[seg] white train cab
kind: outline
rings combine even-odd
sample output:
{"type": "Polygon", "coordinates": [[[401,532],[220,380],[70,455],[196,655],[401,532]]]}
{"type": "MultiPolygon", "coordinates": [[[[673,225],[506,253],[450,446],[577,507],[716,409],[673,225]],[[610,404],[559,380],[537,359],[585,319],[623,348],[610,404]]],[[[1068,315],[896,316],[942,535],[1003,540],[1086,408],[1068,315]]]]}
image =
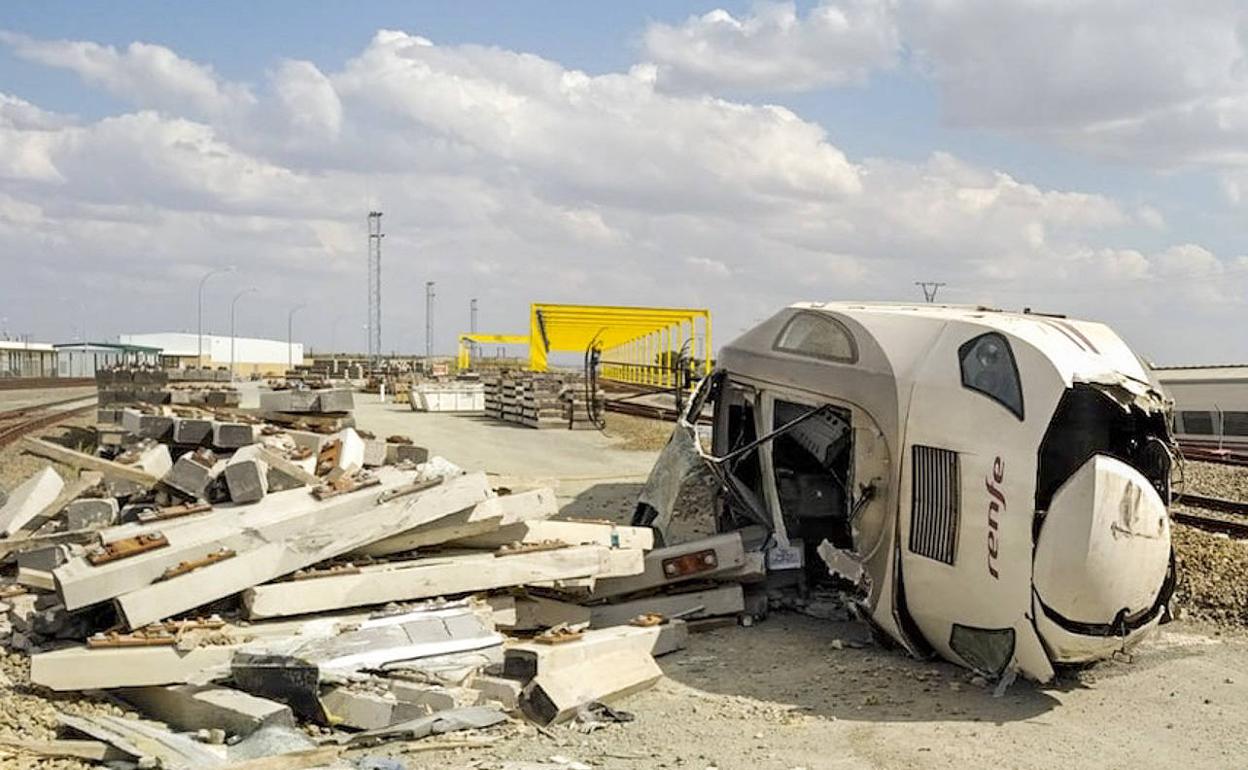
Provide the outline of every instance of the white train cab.
{"type": "Polygon", "coordinates": [[[1174,585],[1168,509],[1172,448],[1168,404],[1139,360],[1118,336],[1102,324],[971,307],[845,303],[800,303],[785,309],[722,349],[716,371],[699,388],[640,499],[636,522],[665,530],[675,497],[671,484],[697,462],[708,463],[722,483],[718,527],[765,532],[758,546],[773,554],[799,552],[807,566],[821,563],[857,585],[862,613],[883,634],[917,656],[933,653],[994,678],[1012,671],[1047,682],[1057,665],[1093,661],[1132,647],[1162,620],[1174,585]],[[700,438],[694,417],[713,409],[711,436],[700,438]]]}

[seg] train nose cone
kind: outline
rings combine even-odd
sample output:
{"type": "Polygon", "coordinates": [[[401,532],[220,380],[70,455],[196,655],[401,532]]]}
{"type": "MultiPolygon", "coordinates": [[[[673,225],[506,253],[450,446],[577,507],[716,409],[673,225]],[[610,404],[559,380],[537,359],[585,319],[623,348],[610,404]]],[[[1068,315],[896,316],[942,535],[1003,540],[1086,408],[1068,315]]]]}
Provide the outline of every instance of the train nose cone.
{"type": "Polygon", "coordinates": [[[1089,459],[1057,492],[1044,519],[1035,547],[1034,584],[1038,599],[1036,625],[1055,662],[1079,662],[1098,658],[1137,640],[1157,622],[1156,604],[1167,578],[1171,549],[1169,519],[1165,503],[1144,477],[1129,465],[1110,457],[1097,455],[1089,459]]]}

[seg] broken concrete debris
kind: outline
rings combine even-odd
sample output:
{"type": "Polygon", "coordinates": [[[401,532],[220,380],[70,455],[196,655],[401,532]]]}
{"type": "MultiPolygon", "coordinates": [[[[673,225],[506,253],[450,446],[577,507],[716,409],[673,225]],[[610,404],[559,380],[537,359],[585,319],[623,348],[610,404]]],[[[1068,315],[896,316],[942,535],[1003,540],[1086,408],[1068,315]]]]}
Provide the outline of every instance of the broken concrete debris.
{"type": "Polygon", "coordinates": [[[28,522],[56,499],[64,487],[64,483],[59,474],[52,468],[45,468],[18,486],[8,495],[8,499],[0,510],[0,534],[6,537],[16,533],[28,522]]]}
{"type": "Polygon", "coordinates": [[[652,529],[598,521],[561,520],[553,489],[494,490],[486,474],[464,470],[399,436],[380,441],[353,428],[351,391],[295,388],[262,393],[260,413],[238,409],[237,391],[131,382],[114,388],[100,415],[110,437],[92,454],[43,440],[24,439],[24,450],[71,468],[79,477],[68,482],[49,468],[11,491],[0,507],[0,552],[17,571],[7,598],[10,626],[30,655],[30,682],[60,692],[103,690],[158,722],[109,716],[64,716],[62,739],[39,747],[48,754],[172,767],[222,767],[274,753],[316,751],[299,722],[315,723],[325,741],[353,746],[494,726],[511,716],[546,724],[567,720],[649,686],[662,676],[654,658],[688,646],[689,620],[736,616],[744,610],[742,585],[766,574],[761,558],[733,534],[656,550],[652,529]]]}

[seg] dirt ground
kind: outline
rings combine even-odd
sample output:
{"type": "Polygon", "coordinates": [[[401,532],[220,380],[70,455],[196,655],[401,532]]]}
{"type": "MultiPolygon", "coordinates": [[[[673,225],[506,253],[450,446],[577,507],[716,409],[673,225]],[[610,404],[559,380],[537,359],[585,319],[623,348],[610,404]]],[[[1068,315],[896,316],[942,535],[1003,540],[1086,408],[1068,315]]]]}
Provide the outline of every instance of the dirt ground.
{"type": "MultiPolygon", "coordinates": [[[[769,769],[999,767],[1243,767],[1248,751],[1248,635],[1227,616],[1222,625],[1203,623],[1198,612],[1165,627],[1133,655],[1066,674],[1047,686],[1017,681],[1001,697],[966,671],[941,662],[916,660],[870,644],[865,627],[846,619],[840,607],[824,601],[799,612],[776,613],[751,627],[730,626],[692,635],[688,649],[659,659],[666,676],[658,685],[619,704],[636,719],[587,734],[556,727],[544,734],[520,722],[472,736],[446,736],[458,742],[494,739],[485,747],[430,750],[432,743],[392,744],[368,751],[369,756],[394,756],[408,768],[488,768],[570,767],[549,762],[553,756],[597,768],[769,769]]],[[[629,438],[609,435],[526,430],[443,416],[402,414],[388,405],[363,403],[356,414],[362,427],[381,434],[404,432],[435,450],[454,449],[453,460],[480,460],[500,478],[530,478],[556,481],[565,512],[579,517],[626,519],[656,450],[631,450],[629,438]]],[[[20,668],[9,659],[10,685],[0,684],[0,736],[47,737],[39,726],[52,704],[20,686],[20,668]],[[41,715],[34,728],[23,715],[41,715]]],[[[1203,551],[1238,556],[1248,545],[1176,528],[1176,545],[1198,538],[1203,551]]],[[[1219,583],[1217,560],[1199,564],[1205,583],[1219,583]]],[[[0,471],[11,482],[13,454],[2,453],[0,471]]],[[[20,760],[0,760],[2,767],[29,767],[20,760]]],[[[1227,613],[1242,594],[1229,593],[1227,613]]],[[[49,763],[45,767],[77,767],[76,763],[49,763]]]]}

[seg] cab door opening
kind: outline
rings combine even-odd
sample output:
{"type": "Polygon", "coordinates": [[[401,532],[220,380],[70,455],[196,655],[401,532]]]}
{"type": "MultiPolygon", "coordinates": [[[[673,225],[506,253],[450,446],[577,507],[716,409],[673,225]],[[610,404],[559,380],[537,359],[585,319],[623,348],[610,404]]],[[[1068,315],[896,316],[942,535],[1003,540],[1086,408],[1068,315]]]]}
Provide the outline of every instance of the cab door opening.
{"type": "MultiPolygon", "coordinates": [[[[807,564],[822,564],[815,551],[825,539],[838,549],[852,549],[854,545],[851,526],[851,490],[853,446],[851,416],[847,410],[825,405],[816,414],[797,423],[773,439],[770,447],[776,494],[783,522],[790,537],[805,542],[807,564]]],[[[772,411],[772,430],[781,428],[810,413],[813,408],[808,405],[775,399],[772,411]]]]}

